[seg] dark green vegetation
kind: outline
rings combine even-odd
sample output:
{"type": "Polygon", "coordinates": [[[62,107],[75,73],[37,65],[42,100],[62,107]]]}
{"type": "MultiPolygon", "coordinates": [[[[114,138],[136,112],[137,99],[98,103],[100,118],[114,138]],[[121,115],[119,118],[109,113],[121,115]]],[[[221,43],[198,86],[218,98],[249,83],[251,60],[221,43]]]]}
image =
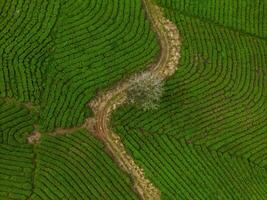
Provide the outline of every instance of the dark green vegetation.
{"type": "MultiPolygon", "coordinates": [[[[131,187],[129,178],[113,163],[109,155],[104,152],[103,144],[82,130],[70,135],[54,136],[43,133],[39,143],[33,145],[27,144],[26,138],[34,129],[34,125],[39,125],[42,132],[48,132],[57,127],[68,127],[80,125],[89,114],[85,105],[95,94],[131,73],[142,70],[157,54],[159,50],[155,37],[143,13],[140,0],[0,0],[0,196],[0,200],[15,199],[19,200],[30,199],[136,199],[131,187]],[[36,106],[31,109],[29,102],[36,106]]],[[[164,95],[158,110],[145,112],[132,106],[127,106],[114,113],[113,129],[122,137],[127,149],[145,171],[147,176],[162,191],[162,199],[204,199],[263,200],[267,199],[267,66],[267,23],[267,0],[156,0],[165,10],[166,16],[176,23],[182,37],[182,54],[177,73],[166,82],[164,95]]]]}
{"type": "Polygon", "coordinates": [[[173,200],[180,199],[203,199],[207,200],[220,199],[239,199],[243,200],[260,199],[264,200],[267,194],[267,181],[266,183],[267,175],[266,170],[255,165],[247,160],[237,157],[210,150],[204,146],[190,145],[184,140],[174,138],[165,134],[158,135],[154,135],[150,133],[145,134],[139,131],[120,129],[120,133],[124,135],[132,135],[125,137],[125,144],[129,149],[136,160],[138,165],[144,169],[147,176],[161,191],[162,195],[162,199],[169,199],[173,200]]]}
{"type": "Polygon", "coordinates": [[[34,129],[34,125],[38,125],[43,134],[52,130],[57,127],[70,127],[82,124],[89,113],[86,104],[95,94],[131,73],[143,69],[155,56],[159,50],[154,33],[150,29],[149,22],[145,20],[140,0],[119,0],[69,0],[0,0],[0,150],[0,199],[54,199],[137,199],[131,188],[129,180],[112,161],[110,157],[104,152],[103,145],[84,132],[79,132],[67,137],[42,136],[39,144],[33,145],[27,144],[26,138],[34,129]],[[31,111],[24,106],[28,103],[36,108],[31,111]]]}
{"type": "Polygon", "coordinates": [[[34,167],[32,160],[34,156],[33,150],[30,145],[25,144],[25,136],[33,130],[32,124],[34,123],[35,119],[29,112],[26,108],[13,102],[14,103],[9,103],[5,101],[0,100],[0,200],[13,199],[26,199],[30,195],[32,188],[32,175],[34,167]]]}
{"type": "Polygon", "coordinates": [[[120,134],[127,148],[157,187],[161,190],[163,199],[174,199],[178,196],[183,199],[267,199],[267,142],[267,67],[266,18],[262,9],[267,6],[266,1],[232,1],[228,0],[220,1],[200,1],[195,0],[187,1],[163,1],[159,3],[166,8],[165,12],[168,18],[175,22],[182,36],[182,51],[180,63],[176,74],[168,80],[165,86],[165,93],[158,110],[154,111],[144,112],[131,106],[127,106],[118,110],[113,116],[113,123],[114,131],[120,134]]]}
{"type": "Polygon", "coordinates": [[[81,131],[64,136],[43,136],[39,143],[33,146],[26,143],[26,135],[33,131],[32,125],[37,118],[24,107],[15,102],[9,102],[0,100],[0,105],[0,200],[15,199],[19,200],[26,199],[52,199],[133,199],[137,199],[131,188],[130,181],[128,177],[120,171],[116,165],[112,160],[104,151],[103,144],[85,131],[81,131]]]}
{"type": "Polygon", "coordinates": [[[121,173],[114,162],[112,160],[103,150],[103,145],[92,136],[88,135],[87,131],[80,131],[67,136],[45,137],[41,138],[41,143],[36,150],[37,154],[36,163],[37,161],[36,169],[34,191],[31,199],[97,199],[101,200],[104,199],[137,199],[137,198],[131,189],[130,180],[127,176],[121,173]]]}
{"type": "Polygon", "coordinates": [[[155,34],[151,31],[141,8],[141,1],[137,0],[114,1],[102,0],[69,1],[59,0],[52,1],[30,0],[24,1],[2,0],[0,4],[0,67],[0,97],[10,96],[23,101],[29,101],[41,105],[40,116],[40,128],[44,131],[51,131],[56,127],[67,127],[74,126],[83,122],[87,114],[85,104],[95,95],[96,91],[100,90],[121,79],[128,74],[141,69],[153,59],[158,50],[155,34]]]}
{"type": "Polygon", "coordinates": [[[266,17],[267,19],[266,6],[266,0],[204,0],[156,0],[157,3],[162,7],[193,18],[197,18],[212,24],[225,27],[225,28],[248,34],[252,36],[258,37],[263,39],[267,39],[266,17]]]}

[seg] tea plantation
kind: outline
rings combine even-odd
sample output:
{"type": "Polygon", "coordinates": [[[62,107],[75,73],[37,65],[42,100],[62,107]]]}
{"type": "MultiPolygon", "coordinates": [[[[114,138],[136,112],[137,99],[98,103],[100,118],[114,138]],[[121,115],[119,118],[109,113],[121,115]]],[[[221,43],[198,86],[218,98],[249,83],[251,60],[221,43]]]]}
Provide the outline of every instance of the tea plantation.
{"type": "MultiPolygon", "coordinates": [[[[0,0],[0,200],[59,200],[63,199],[94,200],[115,200],[142,199],[134,188],[133,179],[123,170],[105,144],[90,131],[84,130],[86,119],[93,116],[87,104],[96,96],[127,77],[148,67],[161,53],[158,39],[144,8],[143,0],[0,0]],[[29,143],[29,137],[38,132],[40,137],[29,143]],[[62,134],[53,132],[59,128],[65,128],[66,133],[62,134]]],[[[146,111],[133,105],[123,105],[111,115],[110,126],[115,134],[119,135],[129,154],[144,171],[145,176],[160,191],[162,200],[267,200],[267,4],[267,0],[152,0],[164,10],[165,16],[175,24],[180,32],[181,54],[177,71],[166,81],[158,109],[146,111]]]]}
{"type": "Polygon", "coordinates": [[[266,40],[267,34],[266,13],[263,8],[267,6],[267,1],[232,1],[228,0],[220,1],[211,0],[205,1],[190,0],[192,1],[157,0],[165,9],[166,14],[178,27],[182,36],[182,55],[176,74],[167,81],[165,87],[165,93],[158,110],[144,112],[136,107],[126,106],[113,113],[113,131],[120,134],[128,150],[144,169],[148,176],[162,192],[162,199],[267,199],[267,99],[267,53],[267,45],[266,40]]]}
{"type": "Polygon", "coordinates": [[[32,125],[35,120],[34,116],[24,107],[15,103],[14,102],[10,103],[6,101],[0,100],[0,199],[26,199],[30,195],[32,188],[32,174],[35,166],[31,163],[34,156],[33,150],[31,146],[25,143],[25,135],[30,133],[33,129],[32,125]]]}
{"type": "Polygon", "coordinates": [[[56,137],[45,134],[59,127],[73,127],[83,123],[85,119],[91,113],[85,105],[97,92],[106,88],[112,84],[134,72],[143,69],[159,53],[159,49],[154,32],[150,28],[149,22],[145,17],[139,0],[114,1],[104,0],[67,1],[63,0],[2,0],[0,4],[0,147],[0,199],[89,199],[138,199],[132,188],[129,177],[123,173],[111,158],[104,150],[103,144],[85,131],[81,131],[69,136],[56,137]],[[42,132],[42,138],[35,144],[28,144],[27,137],[36,129],[42,132]]]}
{"type": "Polygon", "coordinates": [[[180,140],[166,134],[156,135],[151,134],[145,135],[143,132],[124,129],[120,129],[121,134],[126,135],[125,140],[125,144],[139,165],[144,169],[147,176],[161,191],[161,195],[162,199],[247,199],[265,199],[267,194],[266,187],[267,186],[266,179],[267,179],[266,168],[262,168],[242,158],[218,152],[211,150],[204,146],[189,144],[184,140],[180,140]]]}
{"type": "Polygon", "coordinates": [[[51,131],[57,127],[68,127],[83,123],[85,117],[89,114],[85,105],[97,92],[107,87],[131,73],[145,67],[158,53],[159,49],[154,32],[149,29],[149,22],[145,19],[140,0],[127,0],[123,1],[117,0],[112,1],[104,0],[69,1],[61,0],[49,1],[33,0],[2,0],[0,4],[0,61],[1,68],[0,79],[0,97],[13,97],[22,101],[30,101],[41,105],[40,118],[40,128],[44,131],[51,131]]]}
{"type": "Polygon", "coordinates": [[[62,136],[56,136],[46,135],[42,137],[38,144],[34,145],[27,144],[25,136],[32,132],[33,128],[32,124],[35,123],[36,117],[23,106],[17,103],[0,100],[0,105],[0,200],[13,199],[95,199],[137,199],[136,194],[132,191],[129,177],[120,170],[105,151],[103,144],[86,131],[81,131],[62,136]]]}
{"type": "Polygon", "coordinates": [[[41,139],[41,143],[36,150],[37,155],[36,160],[36,171],[34,179],[35,183],[32,198],[33,199],[100,199],[98,200],[107,199],[138,199],[131,189],[130,178],[123,174],[112,160],[103,150],[103,145],[92,136],[85,131],[79,131],[66,136],[60,136],[54,137],[48,136],[41,139]]]}
{"type": "Polygon", "coordinates": [[[173,17],[184,36],[183,49],[180,65],[176,74],[166,82],[165,95],[162,100],[159,110],[144,113],[140,110],[129,107],[121,110],[114,117],[120,122],[129,128],[144,129],[144,131],[160,134],[167,134],[177,138],[181,138],[189,140],[197,144],[204,144],[212,149],[242,156],[255,162],[263,166],[267,165],[266,161],[267,115],[266,117],[267,106],[267,90],[266,85],[267,77],[266,75],[267,69],[265,65],[267,60],[265,54],[267,50],[266,41],[219,27],[213,26],[205,22],[182,15],[169,12],[173,17]],[[194,27],[199,27],[196,29],[191,30],[194,27]]]}

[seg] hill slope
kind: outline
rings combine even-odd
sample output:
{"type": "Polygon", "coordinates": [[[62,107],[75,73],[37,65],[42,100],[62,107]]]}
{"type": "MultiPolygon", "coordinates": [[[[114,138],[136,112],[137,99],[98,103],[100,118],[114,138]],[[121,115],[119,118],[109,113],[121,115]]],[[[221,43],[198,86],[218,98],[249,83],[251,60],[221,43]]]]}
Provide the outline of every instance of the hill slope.
{"type": "MultiPolygon", "coordinates": [[[[224,0],[222,4],[232,8],[231,12],[233,16],[242,13],[241,17],[231,18],[218,13],[226,12],[226,8],[220,7],[206,6],[199,1],[161,1],[161,5],[165,6],[166,16],[176,24],[183,38],[181,60],[176,74],[167,81],[165,87],[165,93],[158,110],[145,112],[141,109],[131,106],[125,106],[113,114],[113,122],[114,132],[119,133],[129,151],[152,180],[163,192],[163,199],[175,199],[176,195],[183,199],[263,199],[267,198],[266,189],[267,146],[265,142],[267,138],[267,120],[266,116],[267,106],[267,70],[266,66],[267,60],[266,54],[267,50],[266,35],[263,30],[267,28],[262,10],[266,2],[245,1],[252,4],[257,15],[254,20],[258,27],[253,29],[253,24],[243,23],[243,15],[247,19],[252,11],[245,6],[234,6],[235,2],[224,0]]],[[[215,5],[214,1],[208,1],[211,5],[215,5]]]]}

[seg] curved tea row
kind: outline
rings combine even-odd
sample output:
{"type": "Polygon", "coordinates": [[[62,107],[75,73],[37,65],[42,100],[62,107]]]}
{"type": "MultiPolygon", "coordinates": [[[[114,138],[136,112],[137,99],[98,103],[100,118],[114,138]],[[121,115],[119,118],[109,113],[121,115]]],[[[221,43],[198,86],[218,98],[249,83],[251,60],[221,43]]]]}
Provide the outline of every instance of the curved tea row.
{"type": "Polygon", "coordinates": [[[125,129],[122,127],[117,127],[123,135],[124,133],[124,143],[128,148],[136,162],[144,169],[146,175],[155,185],[161,192],[161,199],[166,199],[170,200],[177,199],[184,199],[188,200],[193,199],[246,199],[260,199],[264,200],[267,194],[266,187],[266,180],[267,176],[266,169],[253,166],[249,161],[239,158],[235,158],[208,149],[204,146],[198,146],[193,144],[189,144],[184,140],[180,140],[166,134],[156,135],[149,133],[146,134],[140,131],[134,131],[131,129],[125,129]]]}
{"type": "Polygon", "coordinates": [[[266,83],[267,79],[266,60],[267,45],[265,39],[235,30],[212,22],[181,13],[175,10],[166,9],[166,15],[178,26],[183,39],[181,58],[176,74],[169,79],[165,86],[165,93],[158,110],[145,112],[132,106],[125,106],[112,115],[114,132],[118,133],[123,140],[126,147],[132,153],[138,164],[144,168],[147,175],[163,193],[163,199],[173,199],[177,196],[186,199],[206,199],[220,197],[224,199],[264,199],[266,195],[266,188],[267,147],[266,143],[267,121],[267,92],[266,83]],[[210,173],[203,175],[200,171],[204,165],[205,170],[210,173]],[[225,181],[216,175],[226,173],[225,181]],[[168,143],[161,145],[163,138],[168,138],[168,143]],[[207,182],[212,176],[216,183],[207,182]],[[212,156],[220,156],[219,161],[212,156]],[[191,150],[196,156],[192,159],[191,150]],[[176,191],[183,191],[177,195],[176,191]],[[182,157],[186,157],[181,162],[182,157]],[[188,172],[190,174],[182,176],[188,172]]]}
{"type": "Polygon", "coordinates": [[[12,97],[22,101],[28,101],[41,105],[41,115],[40,126],[43,131],[51,131],[58,127],[69,127],[81,124],[89,114],[84,105],[100,90],[105,88],[128,75],[141,69],[152,60],[159,50],[154,33],[150,29],[149,23],[145,18],[141,6],[141,1],[133,1],[129,0],[123,1],[116,0],[112,1],[104,0],[68,1],[60,0],[52,1],[46,0],[42,1],[36,0],[9,1],[3,0],[0,5],[0,97],[12,97]]]}
{"type": "Polygon", "coordinates": [[[30,145],[25,144],[26,140],[25,136],[30,133],[33,129],[32,124],[34,123],[35,119],[29,111],[23,107],[14,103],[2,100],[0,100],[0,173],[0,199],[27,199],[31,192],[32,188],[32,175],[34,168],[32,162],[34,155],[32,148],[30,145]]]}
{"type": "Polygon", "coordinates": [[[170,17],[176,21],[178,27],[181,27],[181,33],[184,37],[181,60],[179,69],[175,75],[167,81],[165,89],[165,95],[162,100],[159,110],[145,113],[140,110],[129,107],[122,109],[114,116],[116,123],[121,124],[127,127],[137,129],[143,129],[148,132],[154,132],[158,134],[164,133],[176,138],[189,140],[196,144],[204,145],[214,150],[244,157],[262,166],[266,166],[266,144],[267,118],[266,114],[267,108],[266,68],[264,66],[266,62],[266,58],[264,55],[267,50],[267,46],[264,40],[255,38],[215,26],[209,24],[200,20],[169,12],[170,17]]]}
{"type": "Polygon", "coordinates": [[[47,70],[47,57],[49,56],[52,46],[51,32],[57,19],[60,1],[48,1],[30,0],[14,1],[2,0],[0,6],[0,85],[0,97],[13,97],[23,101],[30,101],[35,103],[39,103],[41,99],[42,91],[44,87],[43,82],[44,77],[47,70]]]}
{"type": "Polygon", "coordinates": [[[80,131],[69,135],[52,137],[50,136],[43,136],[37,149],[37,160],[36,173],[35,188],[31,199],[35,200],[40,199],[100,199],[137,199],[137,198],[131,189],[130,179],[120,171],[112,160],[104,151],[104,146],[92,136],[88,135],[87,131],[80,131]]]}
{"type": "Polygon", "coordinates": [[[141,2],[129,0],[123,1],[118,0],[112,1],[104,0],[76,1],[68,1],[62,6],[60,15],[54,31],[54,50],[50,62],[50,68],[47,79],[45,83],[45,88],[42,100],[41,121],[41,128],[46,131],[51,131],[56,127],[68,127],[77,125],[82,123],[89,114],[86,110],[85,105],[97,92],[107,87],[131,73],[142,69],[147,63],[151,61],[159,49],[157,45],[155,35],[150,29],[149,23],[145,18],[141,8],[141,2]]]}
{"type": "Polygon", "coordinates": [[[267,5],[267,1],[257,0],[234,0],[236,1],[228,0],[208,0],[204,1],[200,0],[156,0],[161,6],[171,10],[175,10],[175,12],[183,13],[185,15],[194,17],[199,18],[205,21],[229,28],[235,30],[260,38],[267,39],[266,18],[266,14],[265,9],[267,5]]]}

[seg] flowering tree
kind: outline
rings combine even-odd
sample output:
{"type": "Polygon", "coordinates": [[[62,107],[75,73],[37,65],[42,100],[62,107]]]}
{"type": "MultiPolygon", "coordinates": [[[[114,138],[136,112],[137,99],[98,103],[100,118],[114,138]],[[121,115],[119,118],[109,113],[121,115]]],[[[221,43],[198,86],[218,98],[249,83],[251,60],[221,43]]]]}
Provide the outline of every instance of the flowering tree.
{"type": "Polygon", "coordinates": [[[137,75],[130,79],[130,86],[127,92],[128,101],[137,105],[143,108],[144,110],[155,109],[158,107],[158,104],[163,93],[163,80],[160,76],[149,72],[147,72],[137,75]]]}

